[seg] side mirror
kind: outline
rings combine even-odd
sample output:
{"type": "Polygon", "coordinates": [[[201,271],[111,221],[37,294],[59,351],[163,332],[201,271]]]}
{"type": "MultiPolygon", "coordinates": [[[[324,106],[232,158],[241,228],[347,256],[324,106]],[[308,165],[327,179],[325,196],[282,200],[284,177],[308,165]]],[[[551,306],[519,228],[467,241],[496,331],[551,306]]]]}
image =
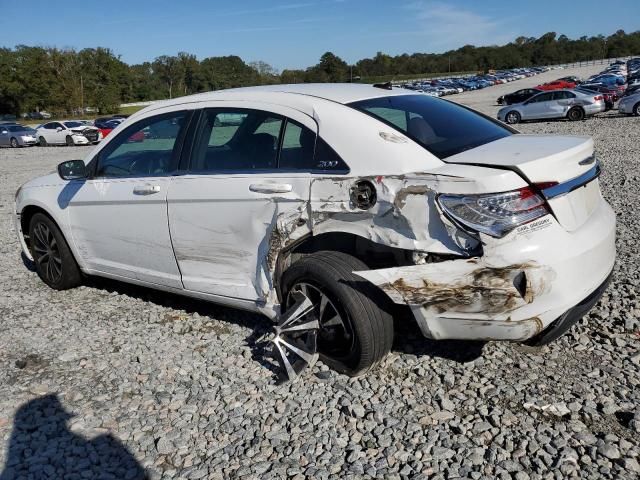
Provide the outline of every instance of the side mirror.
{"type": "Polygon", "coordinates": [[[59,176],[64,180],[69,180],[82,179],[87,178],[88,174],[88,170],[85,164],[82,160],[73,160],[69,161],[63,162],[57,166],[59,176]]]}
{"type": "Polygon", "coordinates": [[[63,130],[62,127],[57,127],[56,130],[58,132],[62,131],[63,130]]]}
{"type": "Polygon", "coordinates": [[[8,131],[3,129],[0,133],[5,134],[9,133],[8,132],[8,131]]]}

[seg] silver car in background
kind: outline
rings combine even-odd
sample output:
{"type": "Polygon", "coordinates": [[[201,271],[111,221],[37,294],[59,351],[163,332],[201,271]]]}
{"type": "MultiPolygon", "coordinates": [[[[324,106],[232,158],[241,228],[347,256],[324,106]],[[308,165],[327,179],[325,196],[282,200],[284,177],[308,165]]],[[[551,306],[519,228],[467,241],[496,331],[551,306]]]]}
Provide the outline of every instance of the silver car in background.
{"type": "Polygon", "coordinates": [[[625,114],[629,114],[637,116],[640,116],[640,89],[634,93],[630,95],[622,97],[619,102],[618,107],[619,112],[625,114]]]}
{"type": "Polygon", "coordinates": [[[25,146],[32,146],[37,144],[36,131],[29,127],[18,124],[0,124],[0,146],[9,146],[15,148],[25,146]]]}
{"type": "Polygon", "coordinates": [[[567,118],[573,121],[581,120],[588,116],[605,111],[605,104],[603,95],[598,93],[589,94],[581,91],[563,89],[543,92],[530,98],[522,103],[509,105],[500,109],[497,116],[499,120],[509,124],[516,124],[521,121],[560,118],[567,118]]]}

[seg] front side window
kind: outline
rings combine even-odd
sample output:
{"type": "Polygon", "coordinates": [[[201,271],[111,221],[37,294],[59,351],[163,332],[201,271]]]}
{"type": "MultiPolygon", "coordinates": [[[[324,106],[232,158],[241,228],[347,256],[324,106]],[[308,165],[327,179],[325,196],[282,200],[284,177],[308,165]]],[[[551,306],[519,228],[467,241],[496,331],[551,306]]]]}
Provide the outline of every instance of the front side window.
{"type": "Polygon", "coordinates": [[[277,168],[278,150],[283,122],[283,118],[268,112],[253,110],[206,110],[204,114],[197,133],[191,161],[191,170],[198,172],[241,171],[252,170],[271,170],[277,168]]]}
{"type": "Polygon", "coordinates": [[[104,177],[154,176],[167,174],[175,168],[177,152],[175,147],[184,128],[186,117],[186,112],[175,112],[145,119],[127,128],[123,131],[100,152],[95,177],[104,177]]]}
{"type": "Polygon", "coordinates": [[[438,158],[442,159],[511,135],[512,131],[495,121],[457,104],[423,95],[399,95],[369,99],[352,103],[349,106],[368,114],[401,131],[418,143],[438,158]]]}

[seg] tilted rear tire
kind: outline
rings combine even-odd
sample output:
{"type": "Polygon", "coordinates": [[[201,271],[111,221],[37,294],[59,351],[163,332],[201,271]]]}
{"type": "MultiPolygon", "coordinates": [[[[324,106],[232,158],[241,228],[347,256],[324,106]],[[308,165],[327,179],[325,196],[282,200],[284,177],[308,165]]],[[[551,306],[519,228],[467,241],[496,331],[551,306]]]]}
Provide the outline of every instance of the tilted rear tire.
{"type": "Polygon", "coordinates": [[[31,219],[29,226],[29,236],[31,247],[31,252],[34,259],[36,271],[41,279],[50,287],[57,290],[64,290],[79,286],[82,282],[81,272],[69,247],[62,233],[56,224],[46,215],[42,213],[36,213],[31,219]]]}
{"type": "Polygon", "coordinates": [[[387,312],[388,299],[375,287],[351,272],[369,269],[363,262],[345,253],[332,251],[321,251],[304,257],[291,265],[284,273],[282,277],[283,305],[291,307],[292,291],[302,291],[316,303],[324,303],[326,314],[320,314],[320,329],[318,333],[318,351],[323,362],[333,369],[350,376],[362,375],[377,365],[390,351],[393,341],[393,317],[387,312]]]}

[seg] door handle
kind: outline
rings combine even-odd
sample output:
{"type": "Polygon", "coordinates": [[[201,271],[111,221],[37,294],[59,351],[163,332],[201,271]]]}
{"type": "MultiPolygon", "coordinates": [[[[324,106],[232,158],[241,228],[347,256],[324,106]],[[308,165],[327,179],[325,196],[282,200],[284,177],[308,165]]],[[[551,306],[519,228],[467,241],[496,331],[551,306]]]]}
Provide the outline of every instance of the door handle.
{"type": "Polygon", "coordinates": [[[284,184],[266,183],[264,184],[251,184],[248,189],[253,192],[260,193],[287,193],[292,191],[292,184],[284,184]]]}
{"type": "Polygon", "coordinates": [[[159,185],[150,185],[146,184],[148,185],[135,186],[133,190],[133,193],[137,195],[148,195],[152,194],[159,193],[161,189],[159,185]]]}

